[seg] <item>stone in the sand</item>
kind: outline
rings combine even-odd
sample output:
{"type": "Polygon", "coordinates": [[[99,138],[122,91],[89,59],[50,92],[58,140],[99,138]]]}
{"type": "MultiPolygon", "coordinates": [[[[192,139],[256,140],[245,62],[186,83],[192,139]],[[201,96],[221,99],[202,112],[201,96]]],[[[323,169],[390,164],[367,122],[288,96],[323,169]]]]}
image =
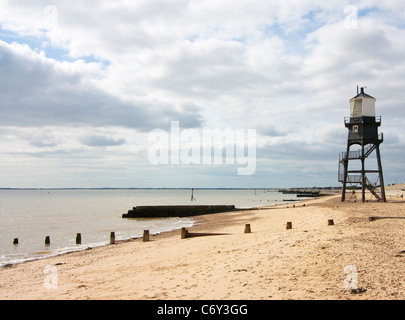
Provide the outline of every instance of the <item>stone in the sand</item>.
{"type": "Polygon", "coordinates": [[[355,289],[351,289],[351,294],[358,294],[366,292],[366,289],[362,288],[357,288],[355,289]]]}

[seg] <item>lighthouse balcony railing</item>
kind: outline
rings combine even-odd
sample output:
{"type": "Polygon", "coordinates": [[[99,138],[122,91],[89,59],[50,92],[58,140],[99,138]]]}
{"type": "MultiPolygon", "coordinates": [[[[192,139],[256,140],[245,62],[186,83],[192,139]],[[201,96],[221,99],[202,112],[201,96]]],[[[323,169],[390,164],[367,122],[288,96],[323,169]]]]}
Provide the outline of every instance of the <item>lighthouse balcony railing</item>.
{"type": "MultiPolygon", "coordinates": [[[[362,159],[362,149],[358,149],[360,150],[346,152],[346,151],[340,153],[339,156],[339,161],[345,160],[356,159],[362,159]]],[[[376,146],[375,144],[369,144],[364,147],[364,158],[366,158],[375,150],[376,146]]],[[[378,139],[381,143],[383,140],[383,133],[379,133],[378,139]]]]}
{"type": "MultiPolygon", "coordinates": [[[[347,183],[362,183],[362,176],[360,175],[347,175],[346,182],[347,183]]],[[[339,182],[344,182],[344,174],[339,174],[339,182]]]]}
{"type": "Polygon", "coordinates": [[[369,118],[374,118],[376,123],[380,125],[381,125],[381,116],[369,117],[365,117],[361,116],[363,117],[344,117],[344,121],[345,125],[353,123],[360,123],[365,122],[365,119],[369,118]]]}
{"type": "Polygon", "coordinates": [[[361,159],[361,149],[359,150],[346,152],[341,152],[339,155],[339,161],[351,159],[361,159]]]}

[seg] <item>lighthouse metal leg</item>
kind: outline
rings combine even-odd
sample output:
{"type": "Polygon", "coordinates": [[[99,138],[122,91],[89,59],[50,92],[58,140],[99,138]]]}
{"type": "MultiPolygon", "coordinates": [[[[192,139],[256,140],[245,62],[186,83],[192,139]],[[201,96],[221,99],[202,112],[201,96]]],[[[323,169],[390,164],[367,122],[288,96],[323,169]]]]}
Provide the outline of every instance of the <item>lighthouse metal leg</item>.
{"type": "Polygon", "coordinates": [[[344,202],[345,200],[346,189],[347,177],[347,161],[345,161],[344,164],[344,178],[343,182],[342,191],[341,202],[344,202]]]}
{"type": "Polygon", "coordinates": [[[362,201],[364,204],[365,200],[365,188],[366,179],[365,172],[365,168],[364,161],[365,163],[364,150],[364,145],[362,145],[362,149],[361,163],[362,167],[361,171],[362,181],[362,201]]]}
{"type": "Polygon", "coordinates": [[[345,200],[346,188],[347,180],[348,172],[347,174],[348,168],[348,160],[350,148],[350,146],[348,143],[347,147],[346,154],[343,160],[344,171],[344,175],[343,182],[342,191],[341,202],[344,202],[345,200]]]}
{"type": "Polygon", "coordinates": [[[380,155],[379,144],[376,149],[377,162],[378,166],[379,175],[380,183],[381,194],[383,202],[386,202],[385,188],[384,183],[382,169],[381,159],[380,155]]]}

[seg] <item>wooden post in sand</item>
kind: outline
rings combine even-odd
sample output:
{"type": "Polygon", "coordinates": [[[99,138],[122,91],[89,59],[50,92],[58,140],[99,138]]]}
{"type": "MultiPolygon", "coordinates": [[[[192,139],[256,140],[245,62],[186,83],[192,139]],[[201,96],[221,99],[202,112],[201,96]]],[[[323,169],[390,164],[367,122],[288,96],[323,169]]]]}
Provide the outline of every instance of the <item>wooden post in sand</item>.
{"type": "Polygon", "coordinates": [[[50,238],[51,237],[47,236],[45,238],[45,245],[50,245],[50,238]]]}
{"type": "Polygon", "coordinates": [[[245,224],[245,228],[244,233],[251,233],[251,228],[250,224],[245,224]]]}
{"type": "Polygon", "coordinates": [[[286,229],[292,229],[292,222],[287,222],[286,227],[286,229]]]}
{"type": "Polygon", "coordinates": [[[115,232],[111,232],[110,235],[110,244],[115,244],[115,232]]]}
{"type": "Polygon", "coordinates": [[[328,226],[330,226],[334,225],[334,220],[333,219],[329,219],[328,222],[328,226]]]}
{"type": "Polygon", "coordinates": [[[76,244],[81,244],[81,233],[77,233],[76,238],[76,244]]]}
{"type": "Polygon", "coordinates": [[[187,238],[188,232],[188,231],[184,226],[181,230],[181,239],[183,239],[187,238]]]}
{"type": "Polygon", "coordinates": [[[13,245],[18,245],[18,238],[14,238],[13,243],[13,245]]]}
{"type": "Polygon", "coordinates": [[[143,233],[143,242],[145,242],[149,241],[149,230],[144,230],[143,233]]]}

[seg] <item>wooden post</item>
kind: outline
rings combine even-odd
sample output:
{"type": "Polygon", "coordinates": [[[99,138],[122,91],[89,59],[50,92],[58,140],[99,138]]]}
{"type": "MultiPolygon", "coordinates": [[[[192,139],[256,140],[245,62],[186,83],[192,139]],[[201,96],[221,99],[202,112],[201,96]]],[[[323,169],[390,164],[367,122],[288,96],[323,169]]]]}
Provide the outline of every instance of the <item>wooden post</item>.
{"type": "Polygon", "coordinates": [[[245,228],[244,233],[251,233],[251,228],[250,224],[245,224],[245,228]]]}
{"type": "Polygon", "coordinates": [[[50,245],[50,238],[51,237],[47,236],[45,238],[45,245],[50,245]]]}
{"type": "Polygon", "coordinates": [[[14,238],[13,243],[14,245],[18,245],[18,238],[14,238]]]}
{"type": "Polygon", "coordinates": [[[183,239],[187,238],[188,232],[188,231],[184,226],[181,230],[181,239],[183,239]]]}
{"type": "Polygon", "coordinates": [[[76,244],[81,244],[81,233],[77,233],[76,238],[76,244]]]}
{"type": "Polygon", "coordinates": [[[144,230],[143,235],[143,242],[145,242],[149,241],[149,230],[144,230]]]}
{"type": "Polygon", "coordinates": [[[287,222],[286,227],[286,229],[292,229],[292,222],[287,222]]]}
{"type": "Polygon", "coordinates": [[[115,244],[115,232],[111,232],[110,235],[110,244],[115,244]]]}
{"type": "Polygon", "coordinates": [[[334,220],[333,219],[329,219],[328,222],[328,226],[330,226],[334,225],[334,220]]]}

